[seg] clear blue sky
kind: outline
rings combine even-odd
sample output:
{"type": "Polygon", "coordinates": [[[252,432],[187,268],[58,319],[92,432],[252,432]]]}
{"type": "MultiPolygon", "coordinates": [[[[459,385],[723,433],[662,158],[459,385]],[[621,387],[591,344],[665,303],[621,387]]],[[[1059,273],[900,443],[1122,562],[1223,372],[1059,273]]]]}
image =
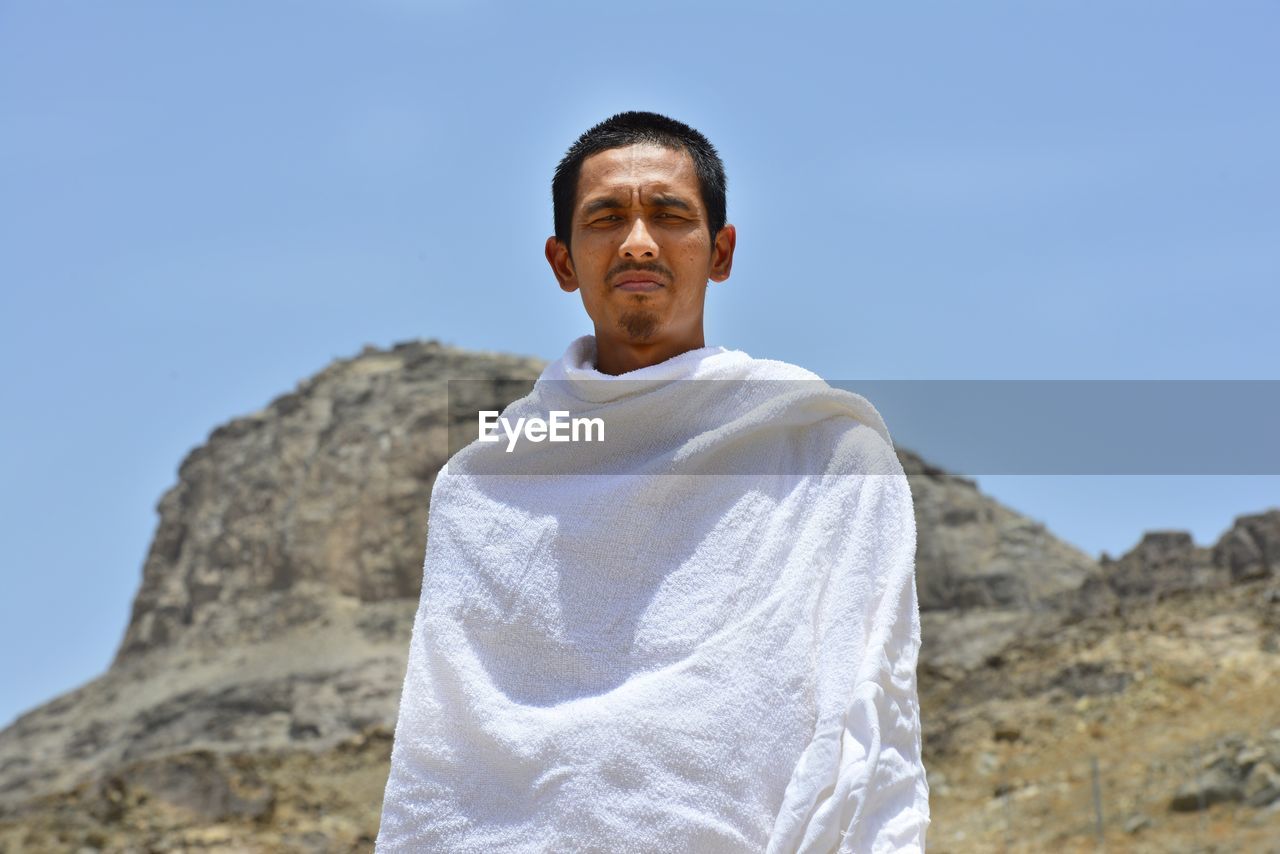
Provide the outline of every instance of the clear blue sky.
{"type": "MultiPolygon", "coordinates": [[[[534,4],[463,2],[62,3],[0,2],[0,346],[3,366],[0,459],[4,594],[0,599],[0,723],[102,671],[122,636],[162,495],[184,455],[226,419],[255,410],[335,358],[414,337],[553,358],[589,327],[578,297],[558,290],[541,253],[551,226],[549,174],[566,146],[589,125],[623,108],[664,111],[705,131],[725,157],[739,242],[733,277],[708,292],[707,341],[797,363],[830,378],[1279,379],[1280,116],[1274,108],[1280,5],[1258,2],[867,4],[790,5],[786,11],[740,3],[534,4]]],[[[1240,514],[1280,505],[1280,478],[982,477],[982,486],[1090,552],[1127,550],[1146,528],[1186,528],[1205,544],[1240,514]]]]}

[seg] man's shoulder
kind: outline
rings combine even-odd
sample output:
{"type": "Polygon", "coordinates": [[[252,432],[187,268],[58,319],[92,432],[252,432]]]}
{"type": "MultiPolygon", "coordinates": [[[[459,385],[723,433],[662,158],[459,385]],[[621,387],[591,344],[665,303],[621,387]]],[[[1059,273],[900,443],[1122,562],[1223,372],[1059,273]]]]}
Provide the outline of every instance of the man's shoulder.
{"type": "Polygon", "coordinates": [[[859,417],[851,414],[837,419],[833,429],[835,433],[831,461],[831,473],[839,474],[884,475],[905,476],[904,470],[892,443],[886,439],[886,435],[864,416],[859,417]]]}
{"type": "Polygon", "coordinates": [[[755,357],[744,354],[739,366],[753,378],[779,380],[799,380],[820,382],[825,384],[825,380],[816,373],[793,363],[774,359],[755,357]]]}

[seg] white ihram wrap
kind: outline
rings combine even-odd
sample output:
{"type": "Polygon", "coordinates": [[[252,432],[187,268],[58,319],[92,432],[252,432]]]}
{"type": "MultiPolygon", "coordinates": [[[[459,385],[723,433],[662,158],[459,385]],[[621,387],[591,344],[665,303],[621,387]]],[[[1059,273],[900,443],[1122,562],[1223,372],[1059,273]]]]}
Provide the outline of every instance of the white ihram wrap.
{"type": "Polygon", "coordinates": [[[916,682],[920,629],[914,572],[916,533],[911,492],[881,416],[863,396],[832,388],[805,369],[721,347],[704,347],[616,377],[595,371],[595,337],[583,336],[544,371],[530,394],[504,409],[503,417],[546,416],[552,409],[605,418],[607,441],[574,445],[520,442],[508,453],[503,444],[473,442],[450,458],[433,486],[420,606],[416,614],[377,846],[378,852],[922,852],[929,815],[916,682]]]}

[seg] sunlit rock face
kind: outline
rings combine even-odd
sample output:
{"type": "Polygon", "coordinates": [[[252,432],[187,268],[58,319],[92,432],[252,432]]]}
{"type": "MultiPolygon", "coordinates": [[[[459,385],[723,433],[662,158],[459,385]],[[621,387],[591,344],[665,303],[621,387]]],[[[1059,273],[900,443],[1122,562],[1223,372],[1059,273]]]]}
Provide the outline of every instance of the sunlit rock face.
{"type": "MultiPolygon", "coordinates": [[[[325,750],[368,732],[394,725],[412,621],[419,596],[431,487],[448,454],[451,423],[447,404],[449,379],[477,380],[496,399],[513,399],[528,391],[543,365],[535,359],[463,351],[431,341],[402,343],[386,351],[368,347],[356,357],[336,361],[259,411],[220,426],[182,461],[177,482],[158,502],[159,519],[122,644],[105,675],[21,717],[0,735],[0,805],[11,805],[142,760],[194,751],[325,750]]],[[[190,760],[181,767],[222,768],[215,762],[190,760]]]]}

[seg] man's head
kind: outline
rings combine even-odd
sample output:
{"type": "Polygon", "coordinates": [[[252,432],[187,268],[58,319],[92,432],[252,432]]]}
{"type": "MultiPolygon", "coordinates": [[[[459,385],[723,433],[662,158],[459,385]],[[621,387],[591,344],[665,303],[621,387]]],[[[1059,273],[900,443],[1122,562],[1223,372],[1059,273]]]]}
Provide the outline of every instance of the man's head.
{"type": "Polygon", "coordinates": [[[547,239],[546,256],[563,291],[579,291],[596,328],[598,370],[616,374],[657,363],[704,345],[702,319],[707,280],[724,281],[729,275],[736,238],[735,226],[726,224],[724,167],[711,144],[697,131],[677,121],[652,113],[621,113],[589,129],[575,142],[558,166],[552,183],[556,235],[547,239]]]}
{"type": "Polygon", "coordinates": [[[693,128],[671,118],[650,112],[631,111],[617,114],[585,131],[569,149],[556,168],[552,183],[552,193],[555,236],[568,246],[572,246],[572,217],[583,161],[592,155],[607,150],[645,143],[687,152],[692,160],[698,180],[700,196],[707,213],[707,224],[712,240],[726,222],[727,210],[726,197],[727,183],[723,164],[715,148],[705,136],[693,128]]]}

